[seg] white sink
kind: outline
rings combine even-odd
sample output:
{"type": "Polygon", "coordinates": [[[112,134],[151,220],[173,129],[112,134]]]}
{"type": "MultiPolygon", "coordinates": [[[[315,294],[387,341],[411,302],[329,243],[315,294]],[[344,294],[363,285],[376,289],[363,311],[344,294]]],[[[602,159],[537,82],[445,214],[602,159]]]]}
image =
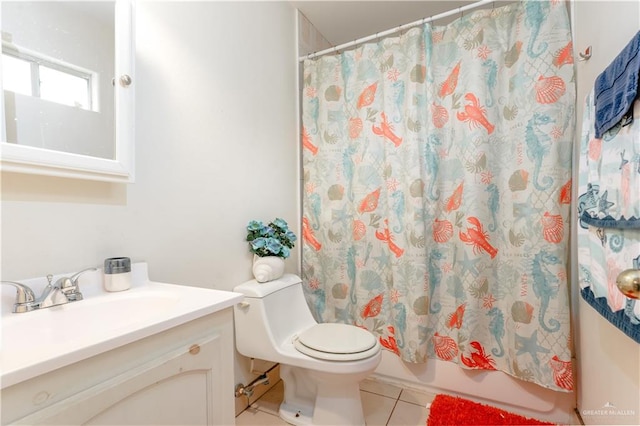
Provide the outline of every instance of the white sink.
{"type": "Polygon", "coordinates": [[[137,323],[167,312],[178,304],[180,295],[176,291],[139,288],[128,292],[111,294],[95,297],[81,301],[25,313],[11,315],[3,318],[2,331],[3,343],[18,342],[19,348],[29,350],[71,341],[83,338],[86,331],[96,334],[103,335],[124,328],[128,328],[137,323]]]}
{"type": "MultiPolygon", "coordinates": [[[[1,389],[36,376],[109,350],[232,306],[244,298],[240,293],[152,282],[148,281],[147,264],[134,264],[133,268],[134,276],[132,288],[126,291],[110,293],[102,291],[101,275],[98,271],[80,281],[85,300],[30,312],[16,314],[3,311],[2,320],[2,349],[0,353],[1,389]]],[[[3,293],[4,300],[8,294],[3,293]]]]}

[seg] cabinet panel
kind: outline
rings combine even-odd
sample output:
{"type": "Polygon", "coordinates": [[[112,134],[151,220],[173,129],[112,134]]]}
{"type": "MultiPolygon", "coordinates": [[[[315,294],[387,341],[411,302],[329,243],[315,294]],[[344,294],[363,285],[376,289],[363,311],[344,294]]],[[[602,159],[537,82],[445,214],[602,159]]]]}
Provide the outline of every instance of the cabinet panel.
{"type": "Polygon", "coordinates": [[[121,348],[10,387],[3,390],[2,401],[4,409],[2,424],[93,425],[161,425],[166,424],[197,425],[234,424],[233,399],[233,337],[231,313],[229,309],[121,348]]]}
{"type": "Polygon", "coordinates": [[[151,385],[123,399],[88,421],[86,425],[142,425],[146,424],[163,425],[203,425],[212,423],[208,418],[208,409],[207,398],[212,398],[207,392],[207,383],[210,379],[206,370],[196,370],[170,377],[162,381],[151,385]]]}
{"type": "Polygon", "coordinates": [[[218,335],[211,338],[168,353],[162,357],[151,361],[123,374],[62,401],[21,420],[17,424],[43,425],[60,424],[113,425],[116,424],[139,425],[186,424],[213,424],[214,378],[218,373],[213,370],[220,367],[220,340],[218,335]]]}
{"type": "MultiPolygon", "coordinates": [[[[202,425],[214,423],[210,415],[213,411],[212,403],[216,397],[211,393],[215,386],[215,381],[212,377],[217,376],[214,370],[219,363],[219,354],[214,345],[220,344],[217,338],[201,345],[199,354],[184,353],[159,366],[155,367],[128,381],[111,389],[120,400],[85,423],[89,425],[112,425],[116,424],[137,425],[202,425]]],[[[95,398],[102,398],[104,395],[98,394],[95,398]]]]}

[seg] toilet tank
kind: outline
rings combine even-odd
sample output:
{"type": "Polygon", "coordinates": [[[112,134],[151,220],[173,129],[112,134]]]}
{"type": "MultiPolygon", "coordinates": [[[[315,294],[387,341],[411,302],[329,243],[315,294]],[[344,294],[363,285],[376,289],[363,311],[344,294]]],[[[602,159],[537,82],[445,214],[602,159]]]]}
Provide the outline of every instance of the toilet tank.
{"type": "Polygon", "coordinates": [[[236,335],[236,346],[239,352],[245,356],[269,360],[278,353],[278,349],[287,339],[291,339],[294,335],[316,324],[305,299],[301,280],[298,276],[291,274],[286,274],[279,279],[263,283],[252,280],[237,286],[232,290],[246,295],[244,301],[234,306],[234,320],[236,335]]]}

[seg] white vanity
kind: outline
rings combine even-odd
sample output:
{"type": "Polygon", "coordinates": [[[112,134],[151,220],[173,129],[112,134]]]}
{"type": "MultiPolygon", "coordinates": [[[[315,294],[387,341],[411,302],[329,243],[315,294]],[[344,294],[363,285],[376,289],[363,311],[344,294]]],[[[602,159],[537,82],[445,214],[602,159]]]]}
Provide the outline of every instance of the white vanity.
{"type": "MultiPolygon", "coordinates": [[[[15,289],[7,286],[2,287],[2,349],[0,357],[1,381],[1,424],[146,424],[150,425],[173,424],[234,424],[233,371],[233,318],[231,306],[243,299],[238,293],[159,283],[149,282],[146,263],[133,264],[133,283],[130,290],[111,293],[103,291],[101,270],[85,273],[80,280],[84,300],[25,313],[10,313],[15,289]]],[[[38,292],[46,283],[45,278],[21,281],[38,292]]]]}

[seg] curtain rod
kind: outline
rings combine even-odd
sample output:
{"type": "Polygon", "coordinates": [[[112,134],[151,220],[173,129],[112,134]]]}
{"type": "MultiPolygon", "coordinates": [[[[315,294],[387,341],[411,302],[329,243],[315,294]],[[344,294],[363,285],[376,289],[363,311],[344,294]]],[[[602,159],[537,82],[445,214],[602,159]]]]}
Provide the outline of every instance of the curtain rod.
{"type": "Polygon", "coordinates": [[[299,57],[299,62],[303,62],[306,59],[311,59],[361,44],[372,40],[399,32],[412,27],[420,25],[440,19],[459,13],[482,6],[489,3],[495,3],[495,0],[481,0],[474,3],[454,9],[426,18],[410,23],[399,26],[391,29],[358,39],[336,46],[317,52],[299,57]]]}

